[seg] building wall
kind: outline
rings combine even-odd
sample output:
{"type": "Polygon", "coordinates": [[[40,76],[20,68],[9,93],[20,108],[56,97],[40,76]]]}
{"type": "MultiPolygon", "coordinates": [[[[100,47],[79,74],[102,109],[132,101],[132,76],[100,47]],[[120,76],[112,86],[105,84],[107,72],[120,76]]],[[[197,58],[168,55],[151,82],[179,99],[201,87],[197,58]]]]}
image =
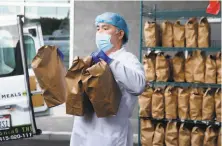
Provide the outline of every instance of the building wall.
{"type": "MultiPolygon", "coordinates": [[[[104,12],[109,11],[120,13],[126,20],[129,26],[130,33],[129,34],[129,42],[127,45],[127,50],[133,53],[139,57],[139,36],[140,14],[140,2],[136,1],[132,1],[128,2],[124,1],[103,2],[81,1],[75,1],[75,9],[74,14],[75,12],[74,23],[75,21],[74,30],[74,56],[84,56],[89,54],[96,49],[95,43],[95,34],[96,28],[94,25],[94,20],[96,16],[104,12]]],[[[173,1],[175,2],[162,2],[160,1],[154,2],[147,1],[143,3],[149,6],[152,6],[152,4],[156,3],[159,9],[183,9],[206,8],[208,4],[207,0],[203,2],[199,1],[195,2],[196,1],[190,2],[186,1],[186,2],[179,1],[179,2],[173,1]]],[[[217,32],[221,32],[221,24],[212,24],[212,39],[221,41],[221,34],[217,32]]],[[[137,109],[136,107],[132,118],[137,118],[137,109]]]]}
{"type": "Polygon", "coordinates": [[[137,55],[138,54],[139,34],[139,3],[137,2],[81,2],[77,1],[76,3],[75,1],[75,10],[74,15],[75,13],[75,17],[74,23],[75,21],[74,29],[75,33],[74,34],[74,44],[76,48],[75,49],[75,55],[78,55],[83,56],[89,54],[94,50],[96,49],[95,43],[95,34],[96,28],[94,24],[94,20],[96,16],[104,12],[108,11],[120,13],[126,20],[129,26],[130,31],[130,35],[129,42],[127,48],[130,51],[137,55]]]}
{"type": "MultiPolygon", "coordinates": [[[[130,34],[129,38],[129,42],[126,49],[138,56],[139,54],[138,50],[139,48],[139,41],[140,11],[140,2],[136,1],[115,1],[111,2],[107,1],[100,2],[96,1],[76,1],[75,3],[74,20],[75,24],[74,25],[74,47],[75,45],[74,51],[74,55],[83,56],[89,54],[96,49],[95,42],[95,34],[96,28],[94,24],[94,20],[96,16],[104,12],[108,11],[120,13],[126,20],[129,26],[130,34]]],[[[145,1],[144,4],[152,7],[152,4],[157,4],[158,9],[177,9],[206,8],[208,4],[208,1],[200,2],[202,1],[192,2],[163,2],[159,1],[155,2],[145,1]]],[[[221,26],[218,24],[212,24],[212,39],[220,40],[221,36],[218,32],[221,30],[221,26]]]]}

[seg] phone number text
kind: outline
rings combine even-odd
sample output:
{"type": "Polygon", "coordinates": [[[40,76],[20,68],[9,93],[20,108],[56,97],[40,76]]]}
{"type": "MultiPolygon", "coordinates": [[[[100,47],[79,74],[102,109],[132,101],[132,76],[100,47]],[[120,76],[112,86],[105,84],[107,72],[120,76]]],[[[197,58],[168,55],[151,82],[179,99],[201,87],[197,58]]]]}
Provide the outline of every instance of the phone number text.
{"type": "Polygon", "coordinates": [[[27,138],[31,137],[34,135],[31,133],[21,133],[23,134],[18,134],[7,136],[0,136],[0,142],[3,141],[16,140],[16,139],[27,138]]]}

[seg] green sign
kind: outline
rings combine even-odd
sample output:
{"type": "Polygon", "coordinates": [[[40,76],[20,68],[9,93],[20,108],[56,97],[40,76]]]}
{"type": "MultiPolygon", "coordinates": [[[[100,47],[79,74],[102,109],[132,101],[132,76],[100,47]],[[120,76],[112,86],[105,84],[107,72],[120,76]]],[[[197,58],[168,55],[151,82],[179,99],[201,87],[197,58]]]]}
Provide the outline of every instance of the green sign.
{"type": "Polygon", "coordinates": [[[11,129],[5,130],[0,131],[0,142],[14,140],[25,138],[33,137],[32,126],[30,125],[22,125],[24,126],[12,127],[11,129]]]}

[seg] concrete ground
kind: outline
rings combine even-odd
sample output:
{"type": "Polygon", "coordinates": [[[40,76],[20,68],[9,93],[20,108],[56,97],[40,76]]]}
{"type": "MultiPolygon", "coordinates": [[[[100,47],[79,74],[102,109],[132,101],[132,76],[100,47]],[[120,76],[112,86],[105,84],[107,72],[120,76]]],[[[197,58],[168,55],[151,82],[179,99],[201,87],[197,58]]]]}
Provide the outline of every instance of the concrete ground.
{"type": "MultiPolygon", "coordinates": [[[[69,141],[55,141],[51,140],[53,141],[39,140],[20,140],[18,141],[14,141],[2,143],[0,143],[0,146],[69,146],[69,141]]],[[[134,146],[137,146],[135,143],[134,146]]]]}
{"type": "Polygon", "coordinates": [[[17,141],[12,141],[8,142],[0,143],[0,146],[69,146],[69,141],[54,141],[38,140],[19,140],[17,141]]]}
{"type": "MultiPolygon", "coordinates": [[[[43,130],[43,131],[47,131],[60,132],[58,131],[65,132],[71,132],[73,124],[74,119],[73,116],[65,114],[65,107],[63,106],[59,106],[61,107],[55,107],[57,108],[53,109],[53,114],[51,116],[37,117],[36,119],[37,127],[43,130]]],[[[131,121],[134,133],[135,134],[139,133],[138,132],[138,119],[133,117],[132,117],[131,121]]]]}
{"type": "MultiPolygon", "coordinates": [[[[37,136],[36,134],[32,139],[28,140],[16,141],[8,142],[4,142],[4,146],[31,146],[36,146],[41,144],[43,146],[52,146],[50,145],[57,146],[68,146],[70,140],[73,124],[74,119],[72,115],[67,115],[65,112],[65,105],[63,105],[56,107],[52,108],[51,115],[39,117],[36,117],[36,120],[37,128],[42,130],[42,134],[37,136]]],[[[137,116],[134,116],[131,120],[132,125],[134,133],[134,140],[135,146],[138,142],[138,123],[137,116]]],[[[133,115],[137,115],[136,110],[133,115]]],[[[1,143],[0,142],[0,146],[3,146],[1,143]]]]}

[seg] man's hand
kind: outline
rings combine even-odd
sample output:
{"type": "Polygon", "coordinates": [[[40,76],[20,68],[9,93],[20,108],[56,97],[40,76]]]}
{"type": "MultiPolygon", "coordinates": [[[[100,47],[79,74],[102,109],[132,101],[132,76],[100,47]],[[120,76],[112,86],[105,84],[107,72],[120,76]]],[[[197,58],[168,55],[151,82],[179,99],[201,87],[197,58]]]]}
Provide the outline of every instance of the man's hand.
{"type": "Polygon", "coordinates": [[[94,63],[98,63],[100,60],[97,56],[98,52],[94,52],[90,55],[92,56],[92,60],[94,63]]]}
{"type": "Polygon", "coordinates": [[[96,63],[100,61],[99,59],[105,60],[104,61],[108,64],[110,64],[112,61],[111,57],[110,59],[102,50],[98,52],[95,52],[91,54],[93,61],[94,62],[96,63]]]}
{"type": "Polygon", "coordinates": [[[63,62],[64,60],[64,54],[59,50],[61,49],[57,48],[57,52],[59,56],[62,60],[63,62]]]}

